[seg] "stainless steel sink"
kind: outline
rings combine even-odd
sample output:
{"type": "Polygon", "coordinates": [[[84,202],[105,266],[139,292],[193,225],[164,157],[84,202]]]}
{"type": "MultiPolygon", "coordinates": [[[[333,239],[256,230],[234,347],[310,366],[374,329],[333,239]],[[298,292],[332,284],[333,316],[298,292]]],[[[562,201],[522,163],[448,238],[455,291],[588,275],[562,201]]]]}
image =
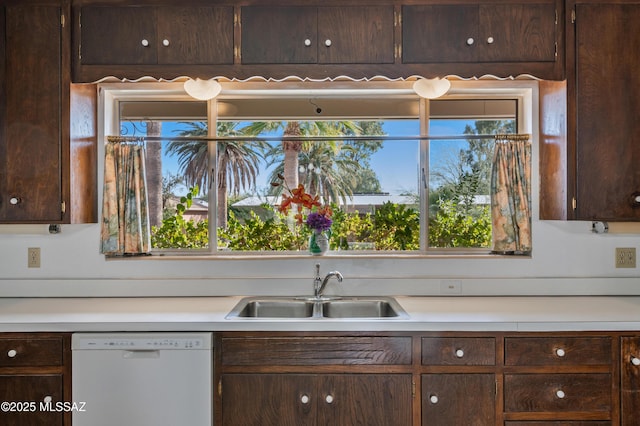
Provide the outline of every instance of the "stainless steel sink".
{"type": "Polygon", "coordinates": [[[358,297],[319,299],[300,297],[248,297],[241,300],[225,318],[229,319],[244,318],[315,319],[351,319],[355,318],[378,319],[394,319],[408,318],[408,315],[393,297],[358,297]]]}
{"type": "Polygon", "coordinates": [[[322,315],[327,318],[396,318],[402,316],[408,316],[395,299],[389,298],[376,298],[374,299],[348,299],[331,301],[323,304],[322,315]]]}

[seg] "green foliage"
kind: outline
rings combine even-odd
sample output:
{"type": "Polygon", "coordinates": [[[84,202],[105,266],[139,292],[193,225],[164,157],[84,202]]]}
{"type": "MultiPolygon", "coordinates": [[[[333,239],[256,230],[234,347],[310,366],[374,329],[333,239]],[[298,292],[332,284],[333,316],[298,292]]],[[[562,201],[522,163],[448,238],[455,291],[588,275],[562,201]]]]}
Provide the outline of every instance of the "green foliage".
{"type": "Polygon", "coordinates": [[[376,210],[374,217],[373,238],[376,244],[376,250],[417,250],[420,248],[419,239],[419,212],[414,209],[401,205],[389,202],[385,202],[381,207],[376,210]]]}
{"type": "Polygon", "coordinates": [[[197,195],[199,191],[198,186],[190,188],[190,192],[185,196],[181,197],[180,201],[176,206],[176,210],[175,214],[164,219],[160,227],[152,227],[152,233],[151,242],[153,248],[189,249],[202,248],[208,247],[208,220],[196,222],[184,219],[184,212],[193,204],[193,197],[197,195]]]}
{"type": "Polygon", "coordinates": [[[282,214],[265,219],[260,218],[256,213],[251,212],[249,218],[243,221],[238,220],[233,212],[230,212],[226,229],[218,228],[218,236],[223,246],[235,251],[266,251],[299,250],[305,248],[309,237],[309,231],[304,227],[296,227],[293,232],[282,214]]]}
{"type": "Polygon", "coordinates": [[[442,200],[438,202],[438,212],[435,217],[429,224],[429,246],[437,248],[468,247],[486,248],[490,246],[492,237],[491,230],[491,220],[489,206],[475,207],[480,211],[474,215],[470,215],[451,200],[442,200]]]}

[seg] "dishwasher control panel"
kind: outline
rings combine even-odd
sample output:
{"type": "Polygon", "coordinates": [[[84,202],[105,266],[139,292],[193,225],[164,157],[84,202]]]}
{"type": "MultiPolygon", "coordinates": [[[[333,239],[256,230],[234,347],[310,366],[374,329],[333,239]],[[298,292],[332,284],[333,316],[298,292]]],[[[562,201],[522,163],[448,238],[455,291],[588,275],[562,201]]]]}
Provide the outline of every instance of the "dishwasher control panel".
{"type": "Polygon", "coordinates": [[[72,349],[79,350],[116,350],[120,349],[125,350],[204,350],[211,349],[212,345],[210,335],[201,333],[173,333],[169,334],[157,333],[158,334],[150,333],[139,334],[133,333],[124,333],[120,334],[108,333],[103,334],[97,333],[76,333],[72,341],[72,349]]]}

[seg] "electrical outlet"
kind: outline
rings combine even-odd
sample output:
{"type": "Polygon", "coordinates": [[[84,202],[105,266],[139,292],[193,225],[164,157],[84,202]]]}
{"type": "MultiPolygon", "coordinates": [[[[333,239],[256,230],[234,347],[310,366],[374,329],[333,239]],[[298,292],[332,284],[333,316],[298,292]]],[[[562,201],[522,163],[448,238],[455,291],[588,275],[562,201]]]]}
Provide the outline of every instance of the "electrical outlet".
{"type": "Polygon", "coordinates": [[[636,268],[636,248],[616,248],[615,257],[615,264],[616,268],[636,268]]]}
{"type": "Polygon", "coordinates": [[[440,280],[440,294],[460,294],[462,285],[461,280],[449,279],[445,280],[440,280]]]}
{"type": "Polygon", "coordinates": [[[28,267],[31,268],[40,268],[41,255],[39,247],[31,247],[29,248],[28,249],[28,267]]]}

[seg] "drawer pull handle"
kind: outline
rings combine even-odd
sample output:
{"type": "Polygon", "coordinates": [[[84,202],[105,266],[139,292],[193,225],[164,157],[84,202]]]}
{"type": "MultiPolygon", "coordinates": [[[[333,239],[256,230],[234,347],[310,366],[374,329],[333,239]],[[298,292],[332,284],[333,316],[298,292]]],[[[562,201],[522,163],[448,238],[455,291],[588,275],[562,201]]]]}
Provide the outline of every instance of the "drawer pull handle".
{"type": "Polygon", "coordinates": [[[17,353],[18,352],[14,349],[12,349],[7,352],[7,356],[10,358],[12,358],[16,357],[17,353]]]}
{"type": "Polygon", "coordinates": [[[301,396],[301,402],[304,404],[308,404],[310,400],[309,396],[305,394],[301,396]]]}
{"type": "Polygon", "coordinates": [[[326,395],[325,399],[326,403],[331,404],[333,403],[334,399],[334,397],[333,396],[329,394],[330,395],[326,395]]]}
{"type": "Polygon", "coordinates": [[[556,396],[560,399],[564,399],[566,396],[565,392],[561,390],[557,390],[559,391],[556,391],[556,396]]]}
{"type": "Polygon", "coordinates": [[[464,351],[461,349],[457,349],[455,352],[455,356],[458,358],[463,358],[464,356],[464,351]]]}
{"type": "Polygon", "coordinates": [[[559,357],[564,357],[566,353],[564,349],[560,348],[556,349],[556,355],[559,357]]]}
{"type": "Polygon", "coordinates": [[[640,366],[640,358],[638,358],[634,356],[632,356],[631,359],[631,364],[633,364],[635,366],[640,366]]]}
{"type": "Polygon", "coordinates": [[[437,404],[439,401],[439,399],[437,395],[431,395],[429,399],[432,404],[437,404]]]}

